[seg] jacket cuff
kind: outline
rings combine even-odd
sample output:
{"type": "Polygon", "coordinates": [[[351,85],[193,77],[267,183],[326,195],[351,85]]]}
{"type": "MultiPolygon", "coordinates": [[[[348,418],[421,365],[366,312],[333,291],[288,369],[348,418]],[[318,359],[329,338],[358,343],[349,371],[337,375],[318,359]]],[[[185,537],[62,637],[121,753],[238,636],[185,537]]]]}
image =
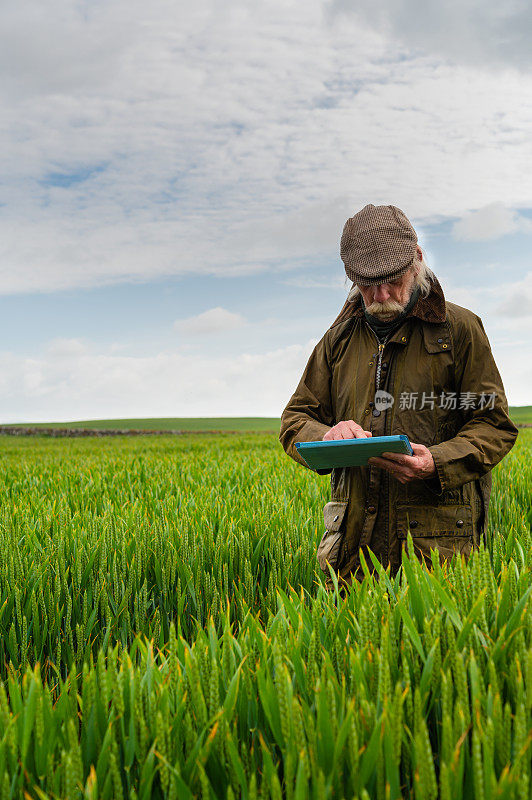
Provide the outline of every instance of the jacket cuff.
{"type": "Polygon", "coordinates": [[[445,484],[444,467],[437,450],[430,447],[428,448],[432,455],[436,470],[436,474],[430,478],[424,479],[424,483],[427,488],[436,495],[442,495],[445,489],[445,484]]]}
{"type": "Polygon", "coordinates": [[[313,469],[302,459],[295,446],[295,442],[318,441],[322,441],[325,434],[329,431],[331,426],[326,425],[315,420],[308,420],[293,438],[291,444],[291,449],[294,459],[310,470],[315,472],[320,475],[330,474],[333,468],[325,469],[313,469]]]}
{"type": "Polygon", "coordinates": [[[426,487],[434,494],[438,496],[443,494],[443,489],[441,485],[441,482],[438,476],[434,476],[429,479],[424,479],[423,482],[426,487]]]}

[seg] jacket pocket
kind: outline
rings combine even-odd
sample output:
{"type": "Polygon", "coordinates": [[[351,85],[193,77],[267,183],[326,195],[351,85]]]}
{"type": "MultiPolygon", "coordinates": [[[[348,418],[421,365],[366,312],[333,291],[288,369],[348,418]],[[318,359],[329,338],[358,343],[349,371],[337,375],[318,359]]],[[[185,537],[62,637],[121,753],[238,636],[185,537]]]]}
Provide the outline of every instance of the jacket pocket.
{"type": "Polygon", "coordinates": [[[409,528],[412,537],[415,551],[418,557],[424,557],[430,561],[431,549],[437,549],[441,562],[451,558],[456,553],[464,555],[467,559],[471,552],[473,545],[473,513],[471,505],[463,504],[451,505],[426,506],[402,505],[397,505],[397,535],[399,539],[406,540],[409,528]]]}
{"type": "Polygon", "coordinates": [[[473,514],[471,505],[463,504],[446,504],[434,506],[398,505],[396,509],[397,517],[397,534],[399,539],[406,539],[409,527],[412,537],[439,537],[443,536],[466,537],[473,536],[473,514]]]}
{"type": "Polygon", "coordinates": [[[317,560],[322,570],[325,574],[329,575],[327,563],[336,571],[340,558],[340,553],[345,533],[345,526],[344,522],[348,504],[348,501],[330,501],[324,507],[324,512],[325,530],[317,550],[317,560]]]}

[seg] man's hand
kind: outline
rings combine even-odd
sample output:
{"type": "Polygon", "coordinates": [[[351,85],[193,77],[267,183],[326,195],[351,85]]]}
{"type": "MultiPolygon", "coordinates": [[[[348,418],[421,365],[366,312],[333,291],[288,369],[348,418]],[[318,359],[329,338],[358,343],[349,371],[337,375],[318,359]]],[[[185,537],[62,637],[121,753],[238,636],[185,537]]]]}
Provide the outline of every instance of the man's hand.
{"type": "Polygon", "coordinates": [[[331,428],[323,437],[323,441],[332,440],[348,439],[357,438],[367,438],[372,436],[371,432],[363,429],[363,428],[352,420],[342,421],[331,428]]]}
{"type": "Polygon", "coordinates": [[[368,464],[385,469],[393,475],[396,479],[402,483],[407,483],[413,480],[420,479],[427,479],[436,475],[436,469],[433,457],[428,448],[423,445],[411,442],[413,452],[412,456],[405,455],[397,453],[383,453],[381,457],[372,457],[368,460],[368,464]]]}

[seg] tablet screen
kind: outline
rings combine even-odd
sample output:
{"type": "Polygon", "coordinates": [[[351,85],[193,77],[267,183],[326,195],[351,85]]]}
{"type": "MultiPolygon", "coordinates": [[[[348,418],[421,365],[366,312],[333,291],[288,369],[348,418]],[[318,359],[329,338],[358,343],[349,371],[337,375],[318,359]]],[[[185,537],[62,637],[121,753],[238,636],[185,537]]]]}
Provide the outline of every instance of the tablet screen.
{"type": "Polygon", "coordinates": [[[380,456],[386,452],[393,452],[412,455],[413,453],[408,437],[402,434],[398,435],[311,442],[299,442],[295,445],[300,455],[312,469],[328,469],[336,467],[365,466],[369,458],[373,456],[380,456]]]}

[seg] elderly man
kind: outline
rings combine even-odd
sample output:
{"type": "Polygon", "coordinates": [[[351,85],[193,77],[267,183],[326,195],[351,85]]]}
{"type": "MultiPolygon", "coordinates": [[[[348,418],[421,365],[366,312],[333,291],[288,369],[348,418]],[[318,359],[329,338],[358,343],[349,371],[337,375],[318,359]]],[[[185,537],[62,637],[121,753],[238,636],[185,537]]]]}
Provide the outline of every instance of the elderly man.
{"type": "Polygon", "coordinates": [[[480,316],[447,300],[436,277],[425,263],[415,230],[398,207],[368,205],[346,221],[341,240],[341,256],[353,287],[339,315],[313,350],[297,388],[282,414],[280,440],[287,454],[306,467],[295,446],[296,442],[407,434],[414,453],[410,456],[391,453],[370,460],[368,466],[316,470],[321,474],[331,473],[332,500],[324,508],[325,530],[316,555],[331,588],[328,564],[336,571],[342,588],[363,575],[359,557],[362,551],[371,569],[368,547],[394,575],[400,565],[408,530],[419,558],[431,559],[431,549],[437,550],[442,562],[456,552],[467,556],[485,537],[493,467],[511,450],[519,431],[510,419],[503,386],[480,316]]]}

